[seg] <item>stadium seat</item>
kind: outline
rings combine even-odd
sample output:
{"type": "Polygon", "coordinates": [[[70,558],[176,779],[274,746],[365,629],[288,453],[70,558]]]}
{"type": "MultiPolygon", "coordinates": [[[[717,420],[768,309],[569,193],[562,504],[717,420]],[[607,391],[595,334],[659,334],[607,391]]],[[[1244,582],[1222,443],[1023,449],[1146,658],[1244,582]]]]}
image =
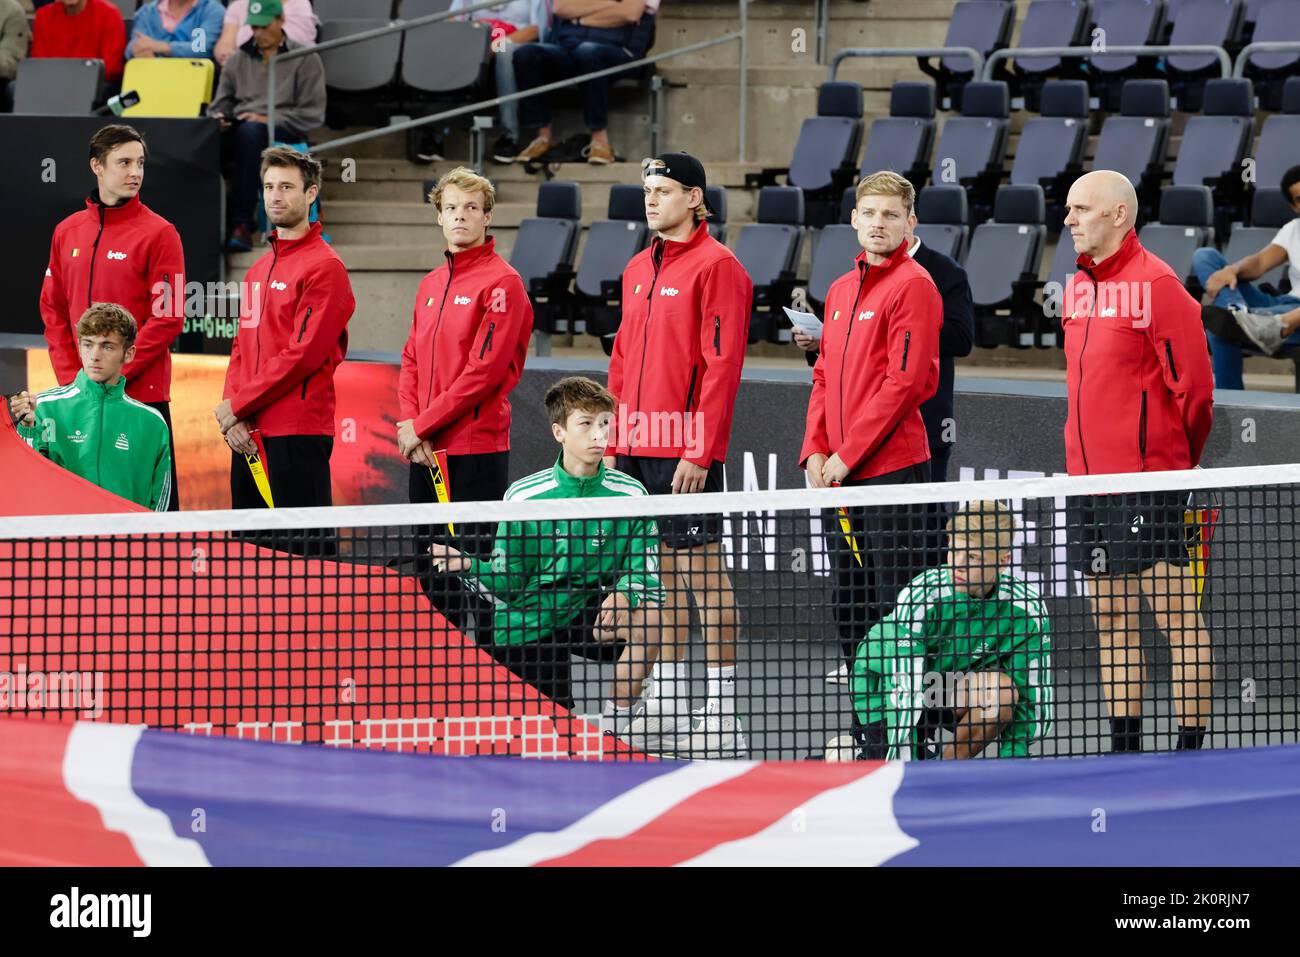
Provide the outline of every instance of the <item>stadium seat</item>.
{"type": "Polygon", "coordinates": [[[959,262],[964,259],[969,235],[967,195],[965,189],[958,185],[927,186],[918,193],[916,204],[916,214],[919,220],[914,233],[927,246],[959,262]]]}
{"type": "Polygon", "coordinates": [[[1255,182],[1257,186],[1273,187],[1279,183],[1285,171],[1300,162],[1300,76],[1287,78],[1281,101],[1284,114],[1268,116],[1264,121],[1255,151],[1255,182]]]}
{"type": "Polygon", "coordinates": [[[164,117],[187,118],[200,116],[212,99],[214,83],[214,63],[211,59],[158,57],[154,58],[133,58],[126,61],[121,89],[137,91],[140,97],[140,103],[122,112],[125,117],[164,117]]]}
{"type": "Polygon", "coordinates": [[[715,186],[706,187],[706,194],[707,200],[714,213],[707,222],[710,234],[714,239],[725,244],[727,231],[727,195],[725,187],[715,186]]]}
{"type": "MultiPolygon", "coordinates": [[[[1087,45],[1089,21],[1089,9],[1087,0],[1032,0],[1025,15],[1016,47],[1023,48],[1087,45]]],[[[1067,70],[1072,77],[1078,74],[1077,60],[1066,66],[1060,57],[1017,57],[1014,62],[1015,93],[1024,97],[1025,108],[1036,111],[1040,109],[1040,96],[1045,79],[1050,75],[1060,75],[1067,70]]]]}
{"type": "Polygon", "coordinates": [[[808,287],[808,299],[815,312],[822,313],[829,287],[837,278],[853,268],[853,262],[862,249],[858,242],[856,230],[850,225],[834,224],[827,226],[816,232],[813,246],[808,287]]]}
{"type": "Polygon", "coordinates": [[[621,316],[621,276],[631,258],[647,245],[649,233],[645,220],[644,200],[641,186],[632,184],[613,184],[610,189],[607,219],[589,224],[583,256],[574,283],[576,308],[575,315],[585,321],[587,333],[601,337],[606,354],[610,353],[621,316]]]}
{"type": "MultiPolygon", "coordinates": [[[[1176,7],[1171,5],[1169,18],[1173,23],[1168,45],[1208,45],[1220,47],[1232,46],[1240,30],[1243,8],[1239,0],[1180,0],[1176,7]]],[[[1182,54],[1168,56],[1164,63],[1171,76],[1171,85],[1181,110],[1191,112],[1201,110],[1206,76],[1218,70],[1218,60],[1213,54],[1182,54]]]]}
{"type": "Polygon", "coordinates": [[[28,59],[19,62],[15,81],[13,110],[14,114],[87,115],[92,112],[100,98],[104,84],[104,62],[98,59],[60,58],[28,59]]]}
{"type": "MultiPolygon", "coordinates": [[[[327,87],[331,90],[344,93],[368,93],[386,88],[393,83],[397,75],[402,43],[402,34],[393,34],[326,51],[320,55],[324,64],[327,87]]],[[[388,19],[326,19],[322,17],[319,39],[321,43],[387,26],[388,19]]]]}
{"type": "Polygon", "coordinates": [[[400,70],[401,81],[407,89],[420,94],[448,95],[472,89],[480,84],[490,60],[491,29],[486,23],[444,21],[405,31],[400,70]]]}
{"type": "Polygon", "coordinates": [[[1193,116],[1187,122],[1172,177],[1172,186],[1207,185],[1214,191],[1218,215],[1216,221],[1223,230],[1233,217],[1240,214],[1244,189],[1242,163],[1251,140],[1254,113],[1251,83],[1245,79],[1213,79],[1205,82],[1203,115],[1193,116]]]}
{"type": "Polygon", "coordinates": [[[976,319],[976,345],[994,347],[1001,344],[1030,345],[1037,325],[1033,317],[1042,315],[1032,302],[1038,283],[1038,274],[1046,240],[1045,203],[1042,188],[1036,185],[1005,185],[997,191],[993,220],[977,226],[972,236],[965,264],[970,283],[976,319]]]}
{"type": "MultiPolygon", "coordinates": [[[[1093,0],[1091,9],[1094,37],[1104,38],[1107,46],[1155,45],[1161,42],[1165,24],[1165,0],[1093,0]]],[[[1120,108],[1121,91],[1125,80],[1149,77],[1154,74],[1154,59],[1141,59],[1132,55],[1098,55],[1090,58],[1084,65],[1092,93],[1097,96],[1104,109],[1112,111],[1120,108]]]]}
{"type": "Polygon", "coordinates": [[[994,194],[1001,179],[1008,138],[1009,94],[1007,83],[999,81],[970,81],[964,90],[962,115],[948,120],[943,127],[935,154],[935,165],[932,181],[935,185],[958,183],[968,190],[973,221],[979,222],[986,218],[991,207],[994,194]]]}
{"type": "Polygon", "coordinates": [[[835,221],[842,190],[852,181],[862,140],[863,93],[860,84],[849,82],[826,82],[818,90],[817,115],[804,120],[794,148],[787,177],[788,184],[803,189],[808,226],[817,227],[835,221]]]}
{"type": "Polygon", "coordinates": [[[1058,229],[1061,216],[1056,214],[1062,207],[1070,184],[1080,175],[1087,138],[1089,113],[1087,83],[1079,80],[1051,80],[1043,84],[1041,92],[1041,115],[1024,122],[1010,176],[1011,185],[1042,185],[1048,206],[1048,222],[1058,229]]]}
{"type": "MultiPolygon", "coordinates": [[[[313,9],[318,19],[322,24],[332,20],[369,19],[389,21],[393,13],[394,0],[313,0],[313,9]]],[[[408,19],[413,18],[416,14],[402,10],[402,16],[408,19]]],[[[414,5],[414,0],[406,0],[407,4],[414,5]]],[[[444,3],[443,10],[448,7],[450,3],[444,3]]]]}
{"type": "Polygon", "coordinates": [[[1044,326],[1037,344],[1046,347],[1055,345],[1063,347],[1064,343],[1059,322],[1065,289],[1070,279],[1077,270],[1077,254],[1072,237],[1066,231],[1062,231],[1057,242],[1045,281],[1043,293],[1043,304],[1044,326]]]}
{"type": "Polygon", "coordinates": [[[734,253],[753,280],[754,290],[749,335],[750,343],[762,341],[789,341],[780,337],[782,331],[788,332],[789,324],[780,307],[789,304],[799,262],[803,235],[804,193],[796,187],[763,187],[759,195],[756,222],[742,226],[737,237],[734,253]]]}
{"type": "MultiPolygon", "coordinates": [[[[1300,51],[1253,52],[1245,68],[1245,75],[1254,80],[1261,108],[1272,111],[1282,107],[1283,87],[1289,74],[1300,72],[1300,51]]],[[[1267,41],[1300,41],[1300,3],[1295,0],[1260,0],[1248,7],[1247,19],[1252,28],[1249,35],[1267,41]]]]}
{"type": "Polygon", "coordinates": [[[137,9],[139,4],[139,0],[113,0],[114,5],[117,6],[124,19],[133,16],[137,9]]]}
{"type": "Polygon", "coordinates": [[[1213,227],[1214,201],[1209,186],[1168,186],[1161,195],[1158,221],[1146,224],[1139,231],[1139,240],[1146,249],[1166,262],[1184,282],[1194,281],[1192,270],[1192,256],[1196,249],[1213,244],[1215,232],[1213,227]]]}
{"type": "Polygon", "coordinates": [[[1110,169],[1124,174],[1137,189],[1144,219],[1154,217],[1159,200],[1159,190],[1169,143],[1170,96],[1167,82],[1159,79],[1134,79],[1123,83],[1120,115],[1109,115],[1104,121],[1094,154],[1093,169],[1110,169]]]}
{"type": "MultiPolygon", "coordinates": [[[[986,58],[991,52],[1007,47],[1010,43],[1014,24],[1015,4],[1004,0],[960,0],[953,9],[944,43],[945,47],[962,46],[974,48],[986,58]]],[[[936,81],[940,105],[945,109],[961,109],[963,90],[966,83],[974,78],[974,66],[967,57],[955,55],[941,57],[936,65],[927,58],[918,58],[918,65],[922,71],[936,81]]]]}
{"type": "Polygon", "coordinates": [[[541,332],[552,333],[556,331],[556,316],[567,295],[574,276],[573,268],[581,227],[581,194],[579,184],[573,182],[551,181],[542,183],[538,186],[536,217],[523,219],[519,225],[509,263],[520,275],[533,303],[535,328],[541,332]]]}
{"type": "MultiPolygon", "coordinates": [[[[1235,262],[1258,251],[1271,242],[1279,229],[1294,217],[1294,211],[1278,187],[1257,189],[1253,197],[1250,227],[1239,223],[1234,225],[1223,254],[1230,262],[1235,262]]],[[[1288,272],[1288,264],[1285,262],[1253,282],[1274,293],[1282,291],[1288,272]]]]}
{"type": "Polygon", "coordinates": [[[936,91],[932,84],[925,82],[897,82],[891,88],[889,116],[876,118],[871,124],[860,172],[864,175],[883,170],[890,170],[908,179],[916,190],[920,190],[930,175],[930,158],[935,136],[936,91]]]}

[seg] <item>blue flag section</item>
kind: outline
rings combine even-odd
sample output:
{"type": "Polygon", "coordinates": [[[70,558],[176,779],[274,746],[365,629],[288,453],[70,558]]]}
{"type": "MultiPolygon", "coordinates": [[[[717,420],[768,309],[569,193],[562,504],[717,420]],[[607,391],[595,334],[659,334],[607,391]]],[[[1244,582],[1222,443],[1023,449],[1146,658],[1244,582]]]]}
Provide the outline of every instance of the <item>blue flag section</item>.
{"type": "Polygon", "coordinates": [[[0,864],[95,865],[461,865],[954,865],[1215,866],[1300,864],[1300,744],[1241,750],[1092,758],[951,763],[578,762],[409,755],[197,737],[119,725],[0,720],[0,864]]]}

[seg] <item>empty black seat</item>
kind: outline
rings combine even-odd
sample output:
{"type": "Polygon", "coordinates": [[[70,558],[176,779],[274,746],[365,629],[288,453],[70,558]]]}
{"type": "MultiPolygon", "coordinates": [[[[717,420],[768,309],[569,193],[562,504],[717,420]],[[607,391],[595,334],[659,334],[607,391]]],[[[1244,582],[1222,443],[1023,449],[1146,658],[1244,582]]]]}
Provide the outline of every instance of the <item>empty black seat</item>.
{"type": "MultiPolygon", "coordinates": [[[[962,0],[954,6],[944,43],[945,47],[963,46],[973,48],[986,58],[991,52],[1007,47],[1010,42],[1014,25],[1015,4],[1004,0],[962,0]]],[[[932,64],[928,58],[918,58],[918,65],[923,72],[935,79],[941,103],[945,109],[950,107],[960,108],[964,85],[974,77],[974,65],[967,56],[948,55],[940,58],[937,64],[932,64]]]]}
{"type": "Polygon", "coordinates": [[[872,120],[861,168],[862,175],[889,169],[908,179],[918,191],[930,175],[930,156],[934,141],[936,101],[935,86],[926,82],[898,82],[893,85],[890,96],[890,115],[872,120]]]}
{"type": "MultiPolygon", "coordinates": [[[[1166,13],[1165,0],[1093,0],[1091,7],[1092,37],[1105,39],[1106,47],[1162,44],[1166,13]]],[[[1112,112],[1120,108],[1122,86],[1126,80],[1155,77],[1158,61],[1154,58],[1111,54],[1091,56],[1085,63],[1083,68],[1089,80],[1091,91],[1097,97],[1103,109],[1112,112]]]]}
{"type": "Polygon", "coordinates": [[[862,248],[858,242],[856,230],[850,225],[835,224],[824,227],[817,232],[813,247],[808,288],[808,300],[819,314],[824,306],[829,287],[837,278],[850,270],[856,257],[862,248]]]}
{"type": "Polygon", "coordinates": [[[542,332],[555,332],[558,308],[566,297],[574,275],[573,268],[581,227],[581,196],[579,184],[573,182],[552,181],[541,183],[538,187],[536,217],[523,219],[519,224],[510,260],[511,265],[520,275],[533,303],[535,328],[542,332]]]}
{"type": "MultiPolygon", "coordinates": [[[[1042,187],[1049,206],[1053,210],[1061,206],[1068,187],[1080,173],[1087,139],[1089,110],[1088,106],[1089,96],[1086,82],[1077,80],[1055,80],[1044,83],[1041,94],[1041,116],[1028,119],[1023,127],[1010,176],[1011,185],[1037,184],[1042,187]]],[[[1060,219],[1052,214],[1051,221],[1060,219]]]]}
{"type": "MultiPolygon", "coordinates": [[[[1254,80],[1262,109],[1277,110],[1281,104],[1284,84],[1288,74],[1296,74],[1300,68],[1300,51],[1281,51],[1277,52],[1254,52],[1246,63],[1245,75],[1254,80]]],[[[1300,41],[1300,4],[1293,0],[1260,0],[1252,10],[1248,8],[1247,17],[1253,27],[1252,35],[1256,40],[1279,41],[1300,41]]]]}
{"type": "Polygon", "coordinates": [[[605,346],[608,350],[618,329],[621,312],[621,277],[630,259],[645,246],[648,240],[648,230],[645,220],[643,189],[634,184],[613,184],[610,190],[607,220],[593,222],[588,227],[586,243],[574,284],[577,313],[586,323],[586,332],[606,339],[605,346]]]}
{"type": "Polygon", "coordinates": [[[965,86],[961,116],[949,119],[944,126],[935,153],[935,165],[932,180],[935,185],[956,183],[968,188],[974,222],[983,221],[991,207],[993,196],[1001,178],[1008,137],[1009,91],[1006,83],[999,81],[972,81],[965,86]]]}
{"type": "Polygon", "coordinates": [[[406,87],[415,92],[440,96],[471,90],[480,85],[490,60],[491,29],[482,21],[461,22],[445,20],[406,31],[401,62],[401,80],[406,87]]]}
{"type": "MultiPolygon", "coordinates": [[[[1255,185],[1271,187],[1277,185],[1286,170],[1300,162],[1300,76],[1287,78],[1281,102],[1284,113],[1267,117],[1262,126],[1255,153],[1256,164],[1255,173],[1255,185]]],[[[1296,8],[1300,12],[1300,2],[1296,8]]]]}
{"type": "Polygon", "coordinates": [[[972,235],[965,266],[969,278],[976,315],[976,344],[987,347],[1006,344],[1033,345],[1041,311],[1032,304],[1046,239],[1045,201],[1041,187],[1034,185],[1005,185],[997,191],[993,220],[977,226],[972,235]]]}
{"type": "Polygon", "coordinates": [[[98,59],[64,58],[28,58],[19,62],[15,81],[13,113],[18,114],[88,115],[93,111],[102,93],[104,82],[104,62],[98,59]]]}
{"type": "Polygon", "coordinates": [[[779,308],[789,303],[799,261],[803,233],[804,209],[804,193],[796,187],[769,186],[760,190],[756,223],[741,226],[734,253],[753,281],[754,295],[748,341],[781,341],[780,332],[789,328],[787,319],[779,308]]]}
{"type": "Polygon", "coordinates": [[[787,179],[789,184],[804,190],[809,225],[815,226],[834,221],[841,192],[853,177],[862,140],[863,93],[860,85],[850,82],[827,82],[818,89],[817,115],[804,120],[794,148],[787,179]]]}
{"type": "Polygon", "coordinates": [[[967,241],[969,236],[969,218],[967,196],[964,188],[952,185],[926,186],[917,196],[916,205],[917,225],[914,233],[927,246],[959,262],[965,258],[967,241]]]}
{"type": "MultiPolygon", "coordinates": [[[[400,32],[387,35],[326,51],[320,54],[324,66],[327,86],[331,90],[347,93],[368,93],[386,88],[396,79],[401,50],[402,38],[400,32]]],[[[319,39],[321,43],[387,26],[388,19],[354,19],[322,20],[319,39]]]]}
{"type": "Polygon", "coordinates": [[[1239,214],[1244,191],[1242,163],[1251,140],[1254,113],[1252,88],[1250,80],[1217,78],[1205,82],[1203,114],[1191,117],[1187,122],[1172,177],[1173,186],[1207,185],[1214,191],[1221,227],[1239,214]]]}
{"type": "Polygon", "coordinates": [[[715,186],[706,187],[706,198],[714,214],[708,221],[708,226],[710,234],[716,241],[725,243],[727,230],[727,195],[725,187],[715,186]]]}
{"type": "Polygon", "coordinates": [[[1139,240],[1144,247],[1167,263],[1185,283],[1192,278],[1192,257],[1197,248],[1214,244],[1214,200],[1208,185],[1170,186],[1162,192],[1158,221],[1146,224],[1139,230],[1139,240]]]}
{"type": "Polygon", "coordinates": [[[1051,333],[1059,330],[1059,320],[1063,306],[1064,291],[1068,286],[1071,278],[1077,270],[1077,253],[1073,240],[1067,231],[1062,231],[1054,251],[1045,282],[1043,297],[1043,311],[1046,318],[1056,321],[1050,323],[1045,330],[1047,334],[1042,337],[1041,345],[1064,345],[1058,333],[1053,343],[1051,333]]]}
{"type": "Polygon", "coordinates": [[[1145,218],[1153,218],[1159,197],[1159,188],[1168,149],[1169,133],[1170,96],[1167,82],[1157,79],[1137,79],[1124,82],[1121,103],[1121,116],[1109,115],[1103,124],[1096,148],[1092,168],[1113,170],[1126,176],[1137,190],[1145,218]]]}
{"type": "MultiPolygon", "coordinates": [[[[1089,9],[1087,0],[1032,0],[1027,10],[1016,46],[1020,48],[1051,47],[1086,45],[1089,23],[1089,9]]],[[[1077,66],[1066,66],[1060,57],[1017,57],[1014,62],[1018,93],[1025,97],[1026,108],[1037,111],[1040,107],[1040,96],[1044,80],[1048,75],[1058,75],[1067,70],[1073,75],[1077,74],[1077,66]]]]}
{"type": "MultiPolygon", "coordinates": [[[[1233,46],[1241,26],[1243,7],[1238,0],[1180,0],[1176,7],[1171,6],[1169,18],[1174,23],[1168,41],[1169,45],[1208,45],[1222,47],[1233,46]]],[[[1190,112],[1202,109],[1202,97],[1205,85],[1204,77],[1218,69],[1218,59],[1214,54],[1178,54],[1167,56],[1165,64],[1173,79],[1172,84],[1180,109],[1190,112]]]]}
{"type": "MultiPolygon", "coordinates": [[[[319,20],[323,23],[330,20],[353,19],[365,19],[388,20],[393,14],[393,0],[313,0],[313,10],[319,20]]],[[[403,11],[403,15],[408,19],[418,15],[411,12],[403,11]]],[[[444,3],[443,10],[448,7],[450,3],[444,3]]]]}

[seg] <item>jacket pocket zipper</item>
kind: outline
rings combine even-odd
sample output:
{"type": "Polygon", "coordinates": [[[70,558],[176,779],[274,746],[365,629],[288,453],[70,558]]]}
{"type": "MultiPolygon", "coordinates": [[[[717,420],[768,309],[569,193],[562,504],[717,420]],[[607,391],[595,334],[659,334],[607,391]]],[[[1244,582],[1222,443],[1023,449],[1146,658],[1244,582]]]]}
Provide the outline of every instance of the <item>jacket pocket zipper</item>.
{"type": "Polygon", "coordinates": [[[694,397],[698,371],[698,364],[692,366],[687,397],[685,405],[685,412],[690,413],[694,397]]]}
{"type": "Polygon", "coordinates": [[[714,338],[715,356],[720,357],[720,316],[715,315],[714,319],[715,333],[714,338]]]}
{"type": "Polygon", "coordinates": [[[905,332],[904,347],[900,371],[905,371],[907,366],[907,361],[910,348],[910,331],[905,332]]]}
{"type": "Polygon", "coordinates": [[[311,315],[313,307],[308,307],[302,323],[297,341],[301,342],[311,315]]]}
{"type": "Polygon", "coordinates": [[[301,393],[301,399],[305,400],[310,379],[314,376],[314,372],[309,375],[303,382],[301,393]]]}
{"type": "Polygon", "coordinates": [[[1144,389],[1141,394],[1141,400],[1139,426],[1139,442],[1140,466],[1143,471],[1145,467],[1146,433],[1147,431],[1147,393],[1144,389]]]}
{"type": "Polygon", "coordinates": [[[490,324],[482,346],[480,352],[480,361],[484,358],[486,352],[490,350],[495,325],[494,321],[490,324]]]}
{"type": "Polygon", "coordinates": [[[1166,338],[1165,343],[1166,354],[1171,376],[1176,383],[1178,380],[1178,375],[1172,351],[1171,341],[1166,338]]]}

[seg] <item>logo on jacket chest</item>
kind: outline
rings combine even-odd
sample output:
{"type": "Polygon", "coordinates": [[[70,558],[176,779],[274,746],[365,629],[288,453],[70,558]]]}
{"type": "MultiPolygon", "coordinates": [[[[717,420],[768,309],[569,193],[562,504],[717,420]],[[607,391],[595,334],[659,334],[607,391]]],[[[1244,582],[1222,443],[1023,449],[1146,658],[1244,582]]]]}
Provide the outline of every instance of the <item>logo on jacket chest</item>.
{"type": "Polygon", "coordinates": [[[675,297],[679,294],[679,290],[677,288],[664,286],[660,290],[660,295],[663,296],[675,297]]]}
{"type": "Polygon", "coordinates": [[[66,438],[74,444],[79,445],[83,444],[90,439],[89,433],[86,433],[81,430],[75,430],[74,434],[67,435],[66,438]]]}
{"type": "Polygon", "coordinates": [[[124,451],[129,451],[130,447],[129,442],[125,433],[120,433],[115,443],[115,448],[124,451]]]}
{"type": "Polygon", "coordinates": [[[868,320],[874,317],[874,310],[864,310],[858,313],[857,320],[859,321],[868,320]]]}
{"type": "Polygon", "coordinates": [[[273,290],[284,291],[288,288],[287,284],[281,281],[276,280],[272,280],[269,285],[273,290]]]}
{"type": "Polygon", "coordinates": [[[125,252],[109,249],[106,254],[106,258],[109,260],[123,261],[127,259],[127,253],[125,252]]]}
{"type": "Polygon", "coordinates": [[[468,296],[464,296],[456,295],[453,300],[453,304],[458,305],[467,305],[471,304],[472,298],[468,296]]]}

